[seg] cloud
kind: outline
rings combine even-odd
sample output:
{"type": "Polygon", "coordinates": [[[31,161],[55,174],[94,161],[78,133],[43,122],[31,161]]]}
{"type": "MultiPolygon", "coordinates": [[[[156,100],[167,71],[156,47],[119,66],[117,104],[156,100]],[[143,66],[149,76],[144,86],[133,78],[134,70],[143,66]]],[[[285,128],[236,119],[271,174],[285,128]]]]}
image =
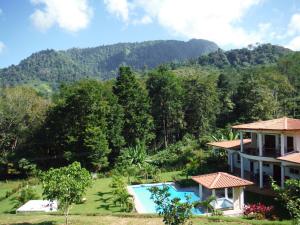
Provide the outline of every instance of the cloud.
{"type": "Polygon", "coordinates": [[[76,32],[87,27],[93,14],[87,0],[31,0],[31,3],[37,7],[34,12],[30,17],[34,25],[41,31],[45,31],[52,27],[52,26],[57,25],[61,28],[68,31],[72,32],[76,32]]]}
{"type": "Polygon", "coordinates": [[[297,13],[292,16],[288,26],[288,35],[293,35],[299,32],[300,32],[300,13],[297,13]]]}
{"type": "Polygon", "coordinates": [[[6,47],[4,43],[0,41],[0,54],[3,53],[3,52],[6,47]]]}
{"type": "Polygon", "coordinates": [[[113,14],[119,18],[120,18],[125,22],[127,22],[129,18],[129,8],[127,0],[104,0],[104,4],[105,4],[107,9],[109,13],[113,14]]]}
{"type": "Polygon", "coordinates": [[[300,35],[298,36],[297,36],[291,39],[289,43],[286,45],[286,47],[291,49],[294,50],[300,50],[300,35]]]}
{"type": "Polygon", "coordinates": [[[291,16],[291,18],[289,24],[288,24],[286,33],[282,36],[285,38],[288,38],[288,43],[284,46],[293,50],[300,50],[300,13],[296,13],[291,16]]]}
{"type": "Polygon", "coordinates": [[[201,38],[214,41],[221,45],[225,45],[244,46],[250,43],[259,42],[263,39],[263,34],[259,32],[259,27],[253,31],[247,31],[240,25],[244,16],[245,16],[250,8],[261,3],[264,0],[229,0],[225,1],[215,0],[105,0],[107,10],[127,23],[137,24],[139,20],[148,23],[155,21],[176,35],[192,38],[201,38]]]}

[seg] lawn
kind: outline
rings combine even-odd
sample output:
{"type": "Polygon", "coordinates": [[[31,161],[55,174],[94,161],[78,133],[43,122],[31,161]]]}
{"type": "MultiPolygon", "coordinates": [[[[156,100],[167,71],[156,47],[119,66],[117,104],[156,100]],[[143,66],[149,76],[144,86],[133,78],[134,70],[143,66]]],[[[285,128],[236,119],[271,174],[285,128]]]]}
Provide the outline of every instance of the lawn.
{"type": "MultiPolygon", "coordinates": [[[[71,210],[71,224],[96,224],[111,225],[116,224],[129,225],[133,224],[154,225],[160,225],[162,220],[155,215],[147,215],[149,216],[134,214],[135,213],[127,214],[122,213],[120,208],[116,206],[112,203],[112,190],[110,186],[111,178],[103,178],[95,180],[92,187],[88,189],[85,196],[87,200],[84,204],[75,205],[71,210]]],[[[54,214],[50,215],[42,214],[11,214],[13,206],[13,197],[17,194],[15,194],[10,197],[0,202],[0,224],[10,224],[19,225],[24,224],[55,225],[64,223],[64,218],[62,215],[54,214]]],[[[271,224],[286,225],[291,223],[289,221],[281,222],[276,222],[272,221],[268,222],[240,219],[242,218],[217,218],[204,216],[204,217],[193,218],[193,225],[212,224],[233,224],[231,225],[240,224],[271,224]]],[[[4,196],[6,191],[17,186],[22,181],[13,181],[9,182],[0,182],[0,194],[4,196]]],[[[179,172],[162,173],[162,181],[172,181],[172,177],[179,174],[179,172]]],[[[34,187],[40,196],[42,192],[41,186],[38,185],[34,187]]]]}
{"type": "MultiPolygon", "coordinates": [[[[142,225],[163,225],[162,219],[156,216],[144,216],[133,214],[125,214],[123,215],[97,215],[93,216],[81,215],[71,215],[70,220],[70,224],[75,225],[82,225],[80,224],[89,225],[142,225]]],[[[64,217],[60,215],[54,215],[32,214],[18,214],[16,215],[0,214],[0,224],[11,225],[22,225],[20,224],[29,225],[57,225],[64,224],[64,217]]],[[[192,219],[193,225],[217,224],[224,225],[251,225],[249,224],[258,225],[289,225],[292,224],[288,221],[277,222],[273,221],[263,221],[247,220],[239,218],[221,217],[209,217],[203,216],[201,217],[196,217],[192,219]]]]}
{"type": "MultiPolygon", "coordinates": [[[[110,186],[111,178],[103,178],[94,180],[92,187],[89,188],[85,196],[87,200],[84,204],[80,204],[74,205],[70,212],[70,213],[75,214],[85,214],[90,213],[88,214],[103,213],[112,213],[121,212],[121,209],[113,204],[112,199],[112,190],[110,186]]],[[[0,213],[8,213],[12,211],[14,205],[13,198],[17,195],[15,194],[10,197],[0,201],[0,213]]],[[[3,196],[9,190],[19,185],[21,181],[13,181],[9,182],[0,182],[0,193],[3,193],[3,196]]],[[[171,181],[173,176],[179,174],[179,172],[170,172],[162,174],[162,181],[171,181]]],[[[40,185],[34,186],[37,193],[42,197],[42,190],[40,185]]]]}

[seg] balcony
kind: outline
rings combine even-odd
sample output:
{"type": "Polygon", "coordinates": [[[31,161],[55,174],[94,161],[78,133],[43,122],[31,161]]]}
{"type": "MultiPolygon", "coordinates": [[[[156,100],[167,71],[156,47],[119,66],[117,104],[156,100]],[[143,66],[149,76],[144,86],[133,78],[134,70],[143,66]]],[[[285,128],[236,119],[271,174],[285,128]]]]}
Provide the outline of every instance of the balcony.
{"type": "MultiPolygon", "coordinates": [[[[280,153],[280,149],[270,148],[265,148],[264,146],[262,153],[262,157],[267,157],[276,158],[280,156],[281,156],[280,153]]],[[[243,151],[243,153],[247,154],[248,155],[259,156],[259,150],[258,148],[250,147],[245,147],[243,151]]]]}

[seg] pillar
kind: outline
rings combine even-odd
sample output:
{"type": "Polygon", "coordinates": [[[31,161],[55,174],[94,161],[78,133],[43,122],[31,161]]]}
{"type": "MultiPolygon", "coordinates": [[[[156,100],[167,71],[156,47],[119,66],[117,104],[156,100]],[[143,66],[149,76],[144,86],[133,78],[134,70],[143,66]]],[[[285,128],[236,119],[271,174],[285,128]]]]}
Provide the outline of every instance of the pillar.
{"type": "Polygon", "coordinates": [[[281,164],[281,188],[284,188],[285,178],[285,168],[283,164],[281,164]]]}
{"type": "Polygon", "coordinates": [[[199,196],[200,202],[203,198],[203,188],[201,184],[199,184],[199,196]]]}
{"type": "Polygon", "coordinates": [[[241,174],[241,178],[244,178],[244,163],[243,158],[244,157],[240,156],[240,164],[241,174]]]}
{"type": "Polygon", "coordinates": [[[240,209],[242,210],[244,207],[244,188],[242,187],[240,187],[240,209]]]}
{"type": "Polygon", "coordinates": [[[244,132],[240,131],[240,151],[243,152],[243,133],[244,132]]]}
{"type": "Polygon", "coordinates": [[[228,188],[225,188],[225,198],[228,199],[228,188]]]}
{"type": "Polygon", "coordinates": [[[262,156],[263,154],[263,147],[262,138],[262,134],[260,133],[258,133],[258,140],[259,152],[259,156],[262,156]]]}
{"type": "Polygon", "coordinates": [[[263,161],[259,161],[259,187],[262,188],[263,188],[263,161]]]}
{"type": "Polygon", "coordinates": [[[282,157],[285,153],[285,139],[284,134],[281,134],[281,143],[280,141],[281,145],[281,149],[280,147],[281,151],[281,155],[282,157]]]}

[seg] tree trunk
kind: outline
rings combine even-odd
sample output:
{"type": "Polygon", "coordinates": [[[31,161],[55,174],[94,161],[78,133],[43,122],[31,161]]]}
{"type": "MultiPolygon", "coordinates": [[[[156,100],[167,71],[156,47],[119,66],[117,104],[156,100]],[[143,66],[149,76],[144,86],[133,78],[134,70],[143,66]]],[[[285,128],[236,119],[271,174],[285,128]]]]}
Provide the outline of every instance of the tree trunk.
{"type": "Polygon", "coordinates": [[[69,206],[67,206],[65,210],[65,214],[64,212],[65,216],[65,225],[68,225],[68,218],[69,210],[69,206]]]}
{"type": "Polygon", "coordinates": [[[166,149],[167,147],[168,144],[167,143],[167,135],[166,126],[166,122],[165,118],[163,118],[163,122],[164,136],[164,144],[166,149]]]}

